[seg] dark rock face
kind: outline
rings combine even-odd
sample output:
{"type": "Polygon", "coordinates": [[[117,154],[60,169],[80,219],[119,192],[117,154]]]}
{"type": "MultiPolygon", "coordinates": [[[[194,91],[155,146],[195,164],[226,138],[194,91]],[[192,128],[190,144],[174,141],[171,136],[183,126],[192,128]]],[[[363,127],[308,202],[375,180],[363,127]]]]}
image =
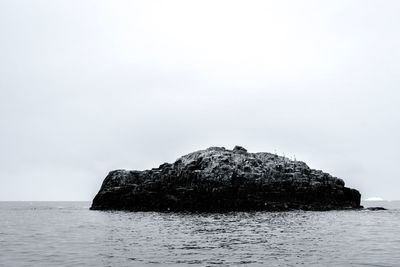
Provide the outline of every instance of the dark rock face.
{"type": "Polygon", "coordinates": [[[269,153],[249,153],[242,147],[236,146],[233,150],[217,147],[213,147],[186,155],[180,158],[172,164],[165,163],[154,169],[142,171],[112,170],[105,179],[98,194],[94,198],[91,209],[100,210],[162,211],[189,211],[212,212],[239,211],[278,211],[295,209],[314,210],[351,209],[360,208],[360,194],[357,190],[344,187],[344,181],[321,171],[310,169],[304,162],[294,161],[269,153]]]}

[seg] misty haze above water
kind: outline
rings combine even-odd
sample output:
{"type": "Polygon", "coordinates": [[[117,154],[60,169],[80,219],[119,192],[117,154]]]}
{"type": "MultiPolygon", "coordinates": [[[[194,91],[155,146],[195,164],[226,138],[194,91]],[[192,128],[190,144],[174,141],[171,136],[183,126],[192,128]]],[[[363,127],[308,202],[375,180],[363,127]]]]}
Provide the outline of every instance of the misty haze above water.
{"type": "Polygon", "coordinates": [[[378,197],[391,200],[399,198],[400,179],[398,169],[400,140],[400,97],[399,84],[400,62],[400,1],[227,1],[74,1],[24,1],[2,0],[0,4],[0,200],[92,200],[108,171],[122,168],[142,170],[156,167],[165,162],[172,162],[181,155],[212,146],[232,147],[242,145],[250,152],[265,151],[298,158],[313,168],[323,170],[344,180],[349,187],[359,189],[363,198],[378,197]]]}

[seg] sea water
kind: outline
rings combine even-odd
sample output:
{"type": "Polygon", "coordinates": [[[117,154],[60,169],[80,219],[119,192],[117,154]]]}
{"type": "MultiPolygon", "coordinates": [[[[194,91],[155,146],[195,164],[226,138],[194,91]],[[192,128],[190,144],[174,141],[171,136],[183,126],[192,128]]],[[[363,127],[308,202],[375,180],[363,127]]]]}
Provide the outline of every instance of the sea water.
{"type": "Polygon", "coordinates": [[[400,205],[391,203],[389,211],[372,211],[364,210],[315,212],[303,211],[281,212],[242,212],[218,214],[208,213],[193,214],[189,213],[129,212],[115,211],[89,211],[90,202],[0,202],[0,266],[243,266],[400,266],[400,205]]]}

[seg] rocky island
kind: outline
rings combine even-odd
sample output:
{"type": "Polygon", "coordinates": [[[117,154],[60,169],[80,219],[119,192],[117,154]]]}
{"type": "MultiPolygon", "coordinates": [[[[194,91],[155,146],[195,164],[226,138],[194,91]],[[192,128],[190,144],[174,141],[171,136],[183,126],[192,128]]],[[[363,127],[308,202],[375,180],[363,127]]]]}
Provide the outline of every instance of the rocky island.
{"type": "Polygon", "coordinates": [[[96,210],[162,211],[220,212],[235,211],[279,211],[299,209],[308,210],[360,209],[360,194],[357,190],[346,187],[344,181],[321,171],[309,168],[304,162],[293,160],[270,153],[250,153],[242,147],[238,146],[231,150],[220,147],[213,147],[191,153],[180,158],[173,163],[165,163],[156,168],[142,171],[128,170],[118,170],[112,171],[108,174],[93,201],[91,209],[96,210]]]}

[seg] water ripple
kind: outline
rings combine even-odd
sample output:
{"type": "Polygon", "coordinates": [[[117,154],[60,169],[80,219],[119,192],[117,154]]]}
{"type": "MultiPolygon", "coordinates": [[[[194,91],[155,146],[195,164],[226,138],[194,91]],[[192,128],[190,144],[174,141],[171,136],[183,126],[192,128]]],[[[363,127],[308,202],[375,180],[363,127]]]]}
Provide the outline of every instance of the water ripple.
{"type": "Polygon", "coordinates": [[[375,212],[365,211],[297,212],[262,212],[214,214],[201,214],[140,212],[136,213],[88,211],[89,203],[75,202],[66,203],[44,202],[32,203],[24,202],[12,203],[0,202],[0,266],[194,266],[292,266],[296,265],[313,266],[398,266],[400,259],[400,210],[392,210],[375,212]]]}

